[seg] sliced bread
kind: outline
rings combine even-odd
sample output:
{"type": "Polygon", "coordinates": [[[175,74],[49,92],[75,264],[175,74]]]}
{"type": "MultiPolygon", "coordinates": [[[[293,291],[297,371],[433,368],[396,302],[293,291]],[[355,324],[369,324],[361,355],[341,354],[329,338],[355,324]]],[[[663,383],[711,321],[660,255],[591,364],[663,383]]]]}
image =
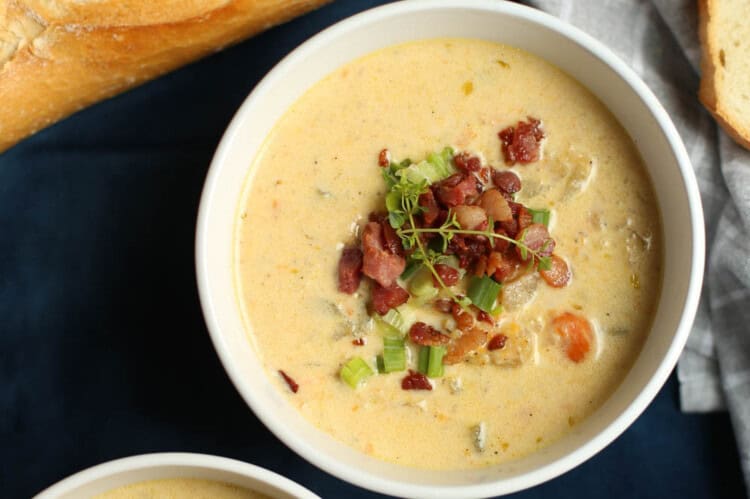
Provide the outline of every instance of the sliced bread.
{"type": "Polygon", "coordinates": [[[710,111],[725,131],[744,147],[750,149],[750,0],[698,0],[699,10],[699,29],[702,51],[701,69],[702,75],[699,97],[704,106],[710,111]]]}

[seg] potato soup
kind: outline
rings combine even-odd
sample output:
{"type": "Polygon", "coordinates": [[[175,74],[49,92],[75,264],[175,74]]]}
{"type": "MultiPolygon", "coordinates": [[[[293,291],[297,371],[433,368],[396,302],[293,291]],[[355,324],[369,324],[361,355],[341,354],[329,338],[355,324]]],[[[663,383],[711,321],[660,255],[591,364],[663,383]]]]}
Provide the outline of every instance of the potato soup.
{"type": "Polygon", "coordinates": [[[575,80],[538,57],[509,46],[469,39],[432,39],[386,48],[344,65],[312,87],[278,121],[252,164],[238,213],[235,261],[238,295],[249,337],[272,381],[311,424],[361,452],[389,462],[428,469],[461,469],[492,465],[523,457],[558,439],[603,404],[625,377],[646,339],[661,286],[661,227],[654,193],[633,142],[605,106],[575,80]]]}
{"type": "Polygon", "coordinates": [[[265,495],[251,490],[227,483],[209,480],[186,478],[174,478],[145,481],[117,488],[96,496],[96,499],[271,499],[265,495]]]}

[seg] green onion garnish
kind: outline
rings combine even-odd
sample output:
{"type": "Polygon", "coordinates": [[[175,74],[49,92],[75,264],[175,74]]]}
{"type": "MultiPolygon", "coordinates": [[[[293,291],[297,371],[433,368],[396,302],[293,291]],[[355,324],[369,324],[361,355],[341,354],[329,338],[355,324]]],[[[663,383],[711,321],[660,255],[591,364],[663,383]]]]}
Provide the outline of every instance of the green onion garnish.
{"type": "Polygon", "coordinates": [[[403,337],[392,335],[383,337],[384,346],[383,359],[383,371],[386,373],[404,370],[406,366],[405,347],[403,337]]]}
{"type": "Polygon", "coordinates": [[[429,354],[430,346],[422,346],[419,351],[418,358],[418,371],[423,374],[426,374],[428,370],[429,360],[429,354]]]}
{"type": "Polygon", "coordinates": [[[377,369],[378,373],[383,374],[387,371],[385,371],[383,355],[377,355],[376,357],[376,361],[377,369]]]}
{"type": "Polygon", "coordinates": [[[411,260],[406,266],[405,269],[400,276],[400,279],[404,281],[408,280],[411,277],[416,274],[417,270],[418,272],[422,266],[421,262],[415,260],[411,260]]]}
{"type": "MultiPolygon", "coordinates": [[[[394,328],[396,333],[403,333],[404,325],[404,320],[399,312],[395,309],[391,309],[384,315],[375,317],[376,321],[381,321],[394,328]]],[[[383,331],[383,335],[391,335],[394,334],[390,331],[383,331]]]]}
{"type": "Polygon", "coordinates": [[[427,371],[427,376],[433,378],[442,376],[444,374],[443,357],[446,353],[446,348],[443,346],[429,346],[429,357],[427,371]]]}
{"type": "Polygon", "coordinates": [[[418,371],[432,378],[441,377],[444,373],[443,358],[447,351],[444,346],[422,346],[419,352],[418,363],[418,371]]]}
{"type": "Polygon", "coordinates": [[[372,369],[361,357],[353,357],[342,366],[340,373],[341,379],[352,388],[356,389],[362,381],[374,374],[372,369]]]}
{"type": "Polygon", "coordinates": [[[528,210],[532,216],[533,223],[542,224],[548,227],[550,219],[550,211],[547,209],[539,209],[539,210],[528,208],[528,210]]]}
{"type": "Polygon", "coordinates": [[[487,276],[479,277],[473,276],[470,282],[467,291],[467,295],[473,304],[482,310],[489,313],[493,310],[496,301],[501,290],[502,286],[491,278],[487,276]]]}

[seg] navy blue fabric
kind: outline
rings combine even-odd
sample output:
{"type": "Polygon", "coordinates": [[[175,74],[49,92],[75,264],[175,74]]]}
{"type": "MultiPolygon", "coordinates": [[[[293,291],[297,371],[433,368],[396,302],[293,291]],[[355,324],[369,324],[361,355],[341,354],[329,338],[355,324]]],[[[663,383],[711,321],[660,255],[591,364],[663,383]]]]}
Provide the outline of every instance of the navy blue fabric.
{"type": "MultiPolygon", "coordinates": [[[[0,155],[0,498],[25,498],[76,471],[112,459],[145,452],[186,451],[213,453],[254,463],[286,475],[325,497],[379,497],[327,475],[295,455],[260,424],[230,384],[209,341],[199,307],[193,264],[194,226],[200,192],[210,158],[229,119],[250,90],[277,61],[305,39],[338,20],[381,2],[371,0],[341,1],[74,116],[0,155]]],[[[687,416],[679,412],[674,376],[639,420],[606,450],[570,473],[516,496],[520,498],[558,497],[663,498],[745,497],[731,427],[727,414],[687,416]]]]}

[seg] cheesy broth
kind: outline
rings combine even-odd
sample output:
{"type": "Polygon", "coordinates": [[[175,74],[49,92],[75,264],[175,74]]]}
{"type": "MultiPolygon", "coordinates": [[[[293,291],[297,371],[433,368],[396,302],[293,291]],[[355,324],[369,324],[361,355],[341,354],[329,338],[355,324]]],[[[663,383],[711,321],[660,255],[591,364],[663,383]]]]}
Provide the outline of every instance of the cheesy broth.
{"type": "Polygon", "coordinates": [[[96,496],[96,499],[270,499],[266,495],[227,483],[209,480],[186,478],[151,480],[120,487],[96,496]]]}
{"type": "Polygon", "coordinates": [[[599,407],[611,395],[631,367],[644,342],[660,290],[661,232],[655,196],[634,145],[610,112],[580,84],[548,62],[515,48],[478,40],[435,39],[386,48],[341,67],[311,88],[277,123],[255,160],[239,213],[235,262],[238,292],[250,338],[274,383],[311,423],[344,443],[378,458],[403,465],[435,469],[457,469],[491,465],[522,457],[557,439],[599,407]],[[557,244],[554,253],[566,259],[574,277],[565,289],[549,288],[534,271],[503,288],[504,309],[497,328],[509,337],[507,347],[494,353],[481,352],[464,363],[448,366],[431,391],[403,391],[400,385],[404,372],[373,376],[355,391],[337,378],[341,365],[356,354],[374,366],[374,357],[382,351],[382,343],[367,317],[368,286],[365,282],[353,297],[337,291],[336,269],[342,246],[353,242],[370,212],[383,209],[384,184],[377,163],[378,151],[387,147],[396,159],[420,159],[446,145],[484,155],[485,163],[504,168],[498,131],[529,116],[541,119],[546,134],[540,162],[512,167],[524,184],[516,199],[530,207],[552,209],[550,232],[557,244]],[[596,344],[582,363],[569,360],[549,324],[552,315],[567,311],[583,315],[596,327],[596,344]],[[281,368],[299,383],[299,391],[293,395],[278,373],[281,368]],[[481,423],[487,433],[480,451],[473,433],[481,423]],[[354,336],[367,339],[363,347],[352,346],[354,336]]]}

